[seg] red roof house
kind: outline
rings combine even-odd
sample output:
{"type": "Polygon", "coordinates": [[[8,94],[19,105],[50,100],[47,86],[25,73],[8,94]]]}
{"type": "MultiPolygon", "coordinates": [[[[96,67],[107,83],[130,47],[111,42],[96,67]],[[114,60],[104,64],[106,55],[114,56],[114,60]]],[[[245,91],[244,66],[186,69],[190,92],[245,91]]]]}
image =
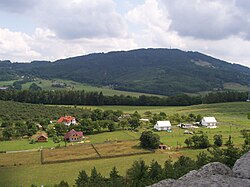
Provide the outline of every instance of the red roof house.
{"type": "Polygon", "coordinates": [[[59,117],[61,118],[57,120],[57,123],[63,123],[68,126],[70,126],[72,124],[76,124],[76,120],[75,117],[69,116],[65,116],[63,117],[59,117]]]}
{"type": "Polygon", "coordinates": [[[64,137],[66,141],[73,142],[78,142],[82,140],[84,138],[83,134],[84,133],[80,131],[76,131],[73,129],[71,130],[70,131],[66,133],[64,137]]]}

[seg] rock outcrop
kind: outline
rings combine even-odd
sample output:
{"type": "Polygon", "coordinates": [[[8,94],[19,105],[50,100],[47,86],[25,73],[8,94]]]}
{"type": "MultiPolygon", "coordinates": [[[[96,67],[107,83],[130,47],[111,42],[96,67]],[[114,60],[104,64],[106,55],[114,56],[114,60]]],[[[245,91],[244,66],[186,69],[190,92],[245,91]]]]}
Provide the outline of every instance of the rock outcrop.
{"type": "Polygon", "coordinates": [[[204,166],[198,170],[197,171],[195,170],[191,171],[182,177],[177,180],[169,179],[161,181],[158,183],[151,186],[152,187],[225,187],[250,187],[250,152],[248,152],[239,159],[236,162],[232,170],[228,167],[225,165],[218,162],[210,163],[204,166]]]}

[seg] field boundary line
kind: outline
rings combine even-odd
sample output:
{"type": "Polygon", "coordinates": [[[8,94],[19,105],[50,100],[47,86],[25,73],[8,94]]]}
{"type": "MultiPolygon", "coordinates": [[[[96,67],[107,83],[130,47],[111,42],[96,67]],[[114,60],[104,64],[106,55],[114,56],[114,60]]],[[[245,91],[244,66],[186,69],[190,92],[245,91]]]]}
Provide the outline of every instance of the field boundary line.
{"type": "Polygon", "coordinates": [[[81,158],[77,159],[63,160],[47,161],[43,161],[42,165],[43,164],[51,164],[62,163],[71,162],[82,161],[103,159],[114,158],[121,157],[130,156],[139,155],[150,154],[154,153],[154,151],[148,150],[149,151],[142,152],[132,153],[117,155],[108,156],[98,157],[81,158]]]}
{"type": "Polygon", "coordinates": [[[7,155],[9,153],[14,153],[27,152],[35,152],[41,150],[39,149],[29,149],[27,150],[22,150],[10,151],[6,151],[7,155]]]}
{"type": "Polygon", "coordinates": [[[91,145],[97,154],[98,154],[99,158],[103,158],[102,157],[93,144],[91,144],[91,145]]]}

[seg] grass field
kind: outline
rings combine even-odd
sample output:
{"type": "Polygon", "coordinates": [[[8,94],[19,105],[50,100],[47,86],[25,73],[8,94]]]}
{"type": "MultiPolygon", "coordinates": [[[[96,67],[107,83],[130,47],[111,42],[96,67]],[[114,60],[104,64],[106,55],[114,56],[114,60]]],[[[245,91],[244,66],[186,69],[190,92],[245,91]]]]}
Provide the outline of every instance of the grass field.
{"type": "Polygon", "coordinates": [[[63,146],[64,144],[64,142],[57,143],[55,144],[50,138],[48,142],[38,143],[32,144],[28,143],[30,142],[30,140],[24,139],[20,140],[6,141],[0,141],[0,151],[9,151],[24,150],[33,149],[48,148],[58,146],[58,145],[63,146]]]}
{"type": "Polygon", "coordinates": [[[88,174],[94,166],[99,171],[105,176],[108,176],[112,168],[116,166],[120,174],[125,175],[125,171],[130,167],[135,160],[142,159],[148,164],[154,159],[158,161],[162,165],[170,156],[174,158],[174,160],[181,155],[181,152],[171,152],[159,153],[161,152],[153,154],[147,154],[131,156],[112,158],[94,160],[73,162],[66,163],[50,164],[41,165],[37,164],[25,166],[11,167],[0,168],[0,174],[1,178],[0,182],[0,186],[29,186],[32,184],[39,185],[52,186],[56,183],[58,183],[62,180],[68,181],[71,186],[75,183],[74,182],[78,175],[79,171],[84,169],[88,174]]]}
{"type": "Polygon", "coordinates": [[[106,132],[94,135],[89,135],[87,138],[87,139],[89,142],[90,143],[102,143],[111,141],[128,140],[135,140],[139,138],[140,136],[141,135],[135,132],[129,131],[115,131],[113,132],[106,132]]]}
{"type": "MultiPolygon", "coordinates": [[[[52,81],[53,80],[49,80],[37,78],[35,81],[28,82],[24,84],[22,84],[22,89],[29,89],[29,88],[32,83],[36,83],[39,86],[44,90],[65,90],[63,89],[72,90],[70,89],[77,90],[84,90],[87,92],[103,92],[104,95],[112,96],[115,95],[121,95],[138,97],[141,95],[146,95],[150,96],[155,94],[150,94],[135,92],[131,92],[115,90],[110,88],[104,87],[98,87],[89,85],[82,83],[77,82],[68,80],[54,79],[53,81],[56,81],[62,83],[66,83],[69,87],[64,88],[52,87],[52,81]]],[[[14,81],[0,81],[0,86],[9,86],[13,84],[13,82],[18,81],[16,80],[14,81]]],[[[160,95],[156,95],[154,96],[158,96],[160,95]]]]}
{"type": "Polygon", "coordinates": [[[223,88],[226,90],[238,91],[247,92],[248,90],[248,86],[244,86],[240,84],[236,83],[225,83],[224,85],[223,83],[223,88]]]}
{"type": "Polygon", "coordinates": [[[18,166],[25,165],[25,166],[29,165],[40,164],[41,163],[40,158],[40,152],[38,151],[34,151],[36,152],[30,152],[12,153],[1,153],[0,156],[0,167],[13,166],[18,166]]]}
{"type": "Polygon", "coordinates": [[[96,149],[101,156],[102,157],[115,156],[132,154],[136,154],[150,152],[150,151],[143,149],[139,147],[139,141],[124,141],[120,142],[116,142],[101,144],[96,144],[94,145],[96,149]]]}
{"type": "Polygon", "coordinates": [[[55,149],[44,149],[43,152],[43,160],[44,162],[59,161],[71,160],[80,159],[95,158],[99,158],[98,154],[96,152],[90,144],[87,144],[83,145],[79,145],[63,147],[55,149]]]}

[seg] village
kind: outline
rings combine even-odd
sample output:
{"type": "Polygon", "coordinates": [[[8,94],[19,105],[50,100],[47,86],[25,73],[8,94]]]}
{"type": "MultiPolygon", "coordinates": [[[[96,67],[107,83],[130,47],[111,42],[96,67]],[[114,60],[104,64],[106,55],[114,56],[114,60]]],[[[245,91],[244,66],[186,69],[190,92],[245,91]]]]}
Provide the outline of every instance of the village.
{"type": "MultiPolygon", "coordinates": [[[[84,141],[85,137],[82,131],[78,131],[74,130],[74,126],[80,125],[78,124],[76,118],[71,116],[61,116],[56,122],[67,127],[71,127],[71,130],[67,132],[64,136],[64,141],[67,142],[80,142],[84,141]]],[[[215,117],[203,117],[201,121],[200,122],[188,123],[181,123],[176,126],[183,129],[186,129],[183,134],[193,134],[193,129],[196,129],[200,127],[213,128],[217,128],[218,126],[217,125],[218,123],[215,117]]],[[[157,121],[152,130],[161,131],[172,132],[172,127],[171,123],[168,119],[167,121],[157,121]]],[[[31,140],[33,140],[36,142],[47,142],[48,140],[48,135],[47,133],[42,131],[38,131],[36,134],[31,137],[31,140]]],[[[142,122],[149,122],[149,119],[145,119],[141,118],[143,119],[138,119],[142,122]]],[[[118,118],[121,120],[124,116],[127,117],[131,117],[128,114],[118,118]]],[[[38,129],[42,129],[42,126],[40,124],[37,124],[38,129]]],[[[50,121],[51,125],[54,122],[50,121]]]]}

